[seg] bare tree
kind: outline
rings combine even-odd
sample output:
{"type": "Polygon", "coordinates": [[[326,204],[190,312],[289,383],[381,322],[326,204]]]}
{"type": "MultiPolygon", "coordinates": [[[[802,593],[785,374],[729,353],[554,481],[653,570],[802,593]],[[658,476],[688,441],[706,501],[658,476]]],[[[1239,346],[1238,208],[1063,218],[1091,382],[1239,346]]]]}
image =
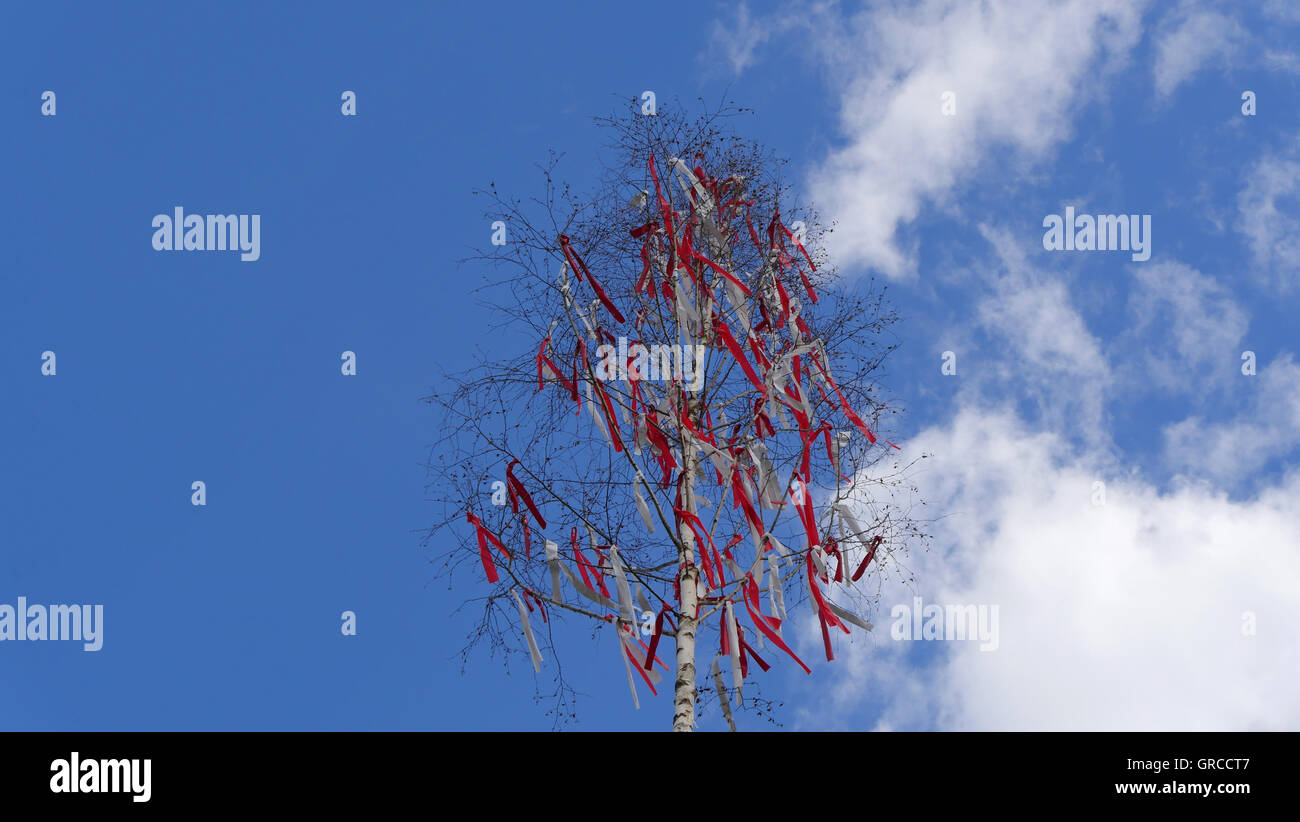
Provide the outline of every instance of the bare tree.
{"type": "MultiPolygon", "coordinates": [[[[495,648],[525,651],[536,670],[559,649],[549,630],[561,615],[613,632],[635,702],[638,680],[656,693],[663,672],[673,674],[673,729],[692,730],[708,699],[698,660],[710,668],[720,711],[734,731],[732,704],[769,714],[773,705],[755,695],[751,667],[769,668],[780,657],[810,673],[786,628],[787,608],[807,600],[821,628],[825,657],[834,658],[833,635],[872,628],[864,617],[882,573],[904,573],[903,550],[921,534],[907,504],[895,501],[907,470],[896,450],[874,433],[893,409],[877,387],[897,319],[874,284],[841,280],[821,249],[828,230],[811,211],[791,204],[782,161],[729,128],[746,110],[728,104],[691,117],[676,106],[645,116],[634,105],[628,114],[596,120],[613,139],[594,195],[579,195],[556,178],[561,154],[542,167],[541,196],[524,199],[484,190],[500,241],[467,260],[486,269],[479,295],[496,320],[475,368],[443,378],[450,388],[427,398],[442,410],[442,435],[431,451],[429,492],[443,508],[425,543],[436,544],[441,574],[470,565],[484,591],[482,615],[464,653],[486,639],[495,648]],[[720,650],[699,657],[707,634],[720,650]],[[676,646],[670,668],[664,637],[676,646]]],[[[555,663],[557,716],[570,717],[574,693],[555,663]]]]}

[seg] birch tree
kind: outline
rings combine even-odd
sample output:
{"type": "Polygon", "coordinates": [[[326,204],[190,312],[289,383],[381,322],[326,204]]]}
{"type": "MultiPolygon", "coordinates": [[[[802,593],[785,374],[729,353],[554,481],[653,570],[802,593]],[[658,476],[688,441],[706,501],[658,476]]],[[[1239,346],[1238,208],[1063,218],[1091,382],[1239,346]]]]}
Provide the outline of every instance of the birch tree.
{"type": "Polygon", "coordinates": [[[868,618],[884,574],[906,575],[904,550],[922,534],[910,513],[904,456],[877,432],[891,427],[896,410],[879,385],[897,317],[873,282],[842,280],[822,250],[830,228],[793,200],[781,159],[735,133],[734,122],[749,112],[728,105],[692,118],[673,106],[646,117],[634,103],[629,113],[596,120],[610,138],[594,193],[582,195],[561,181],[562,154],[541,166],[540,194],[530,198],[506,195],[493,184],[482,191],[497,242],[462,262],[483,272],[476,296],[493,317],[471,370],[446,376],[430,400],[441,412],[441,436],[431,449],[429,493],[442,510],[426,538],[442,574],[483,608],[465,655],[485,641],[496,650],[523,653],[539,675],[552,667],[557,715],[572,717],[574,691],[558,664],[565,647],[596,638],[625,673],[633,707],[668,692],[673,730],[690,731],[713,700],[733,731],[736,708],[770,715],[775,707],[758,693],[759,673],[783,665],[811,674],[813,655],[833,660],[836,646],[873,629],[868,618]],[[802,607],[820,632],[820,647],[810,646],[795,630],[802,607]],[[576,622],[592,628],[589,640],[568,626],[576,622]]]}

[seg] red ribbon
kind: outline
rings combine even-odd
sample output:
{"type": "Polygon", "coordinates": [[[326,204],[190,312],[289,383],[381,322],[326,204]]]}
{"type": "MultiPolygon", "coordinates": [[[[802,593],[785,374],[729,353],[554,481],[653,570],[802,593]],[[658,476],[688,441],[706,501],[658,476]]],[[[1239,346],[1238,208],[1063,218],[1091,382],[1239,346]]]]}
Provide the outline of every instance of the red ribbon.
{"type": "Polygon", "coordinates": [[[801,483],[801,487],[797,489],[793,486],[789,489],[789,493],[795,505],[796,510],[805,529],[810,548],[818,546],[820,542],[820,536],[817,529],[811,499],[811,495],[805,484],[801,483]]]}
{"type": "Polygon", "coordinates": [[[807,553],[807,571],[809,586],[818,609],[818,617],[823,637],[827,661],[833,661],[834,657],[829,636],[829,627],[840,627],[847,635],[850,631],[829,608],[826,604],[817,584],[812,551],[811,547],[807,553]]]}
{"type": "Polygon", "coordinates": [[[851,579],[856,582],[864,573],[875,554],[877,548],[884,538],[880,535],[876,535],[872,539],[869,545],[868,553],[858,568],[853,574],[851,579]]]}
{"type": "Polygon", "coordinates": [[[734,276],[723,267],[695,251],[694,256],[696,260],[702,262],[734,284],[748,297],[752,297],[752,292],[750,288],[734,276]]]}
{"type": "Polygon", "coordinates": [[[835,582],[842,582],[843,578],[843,573],[844,559],[842,554],[837,545],[836,540],[832,537],[828,537],[824,549],[828,555],[834,556],[837,562],[835,574],[833,578],[835,582]]]}
{"type": "Polygon", "coordinates": [[[510,553],[497,537],[485,528],[480,519],[470,511],[467,511],[467,522],[475,526],[477,541],[479,546],[481,561],[489,582],[496,583],[499,578],[488,547],[489,542],[496,547],[505,555],[507,559],[511,558],[510,553]]]}
{"type": "Polygon", "coordinates": [[[747,520],[761,535],[765,530],[763,522],[749,499],[747,491],[742,484],[738,466],[733,468],[733,475],[732,479],[734,506],[741,507],[747,520]]]}
{"type": "Polygon", "coordinates": [[[744,353],[725,322],[714,312],[713,317],[714,327],[733,357],[742,368],[747,377],[760,393],[766,393],[766,388],[763,382],[755,372],[745,357],[744,353]]]}
{"type": "Polygon", "coordinates": [[[639,227],[630,230],[630,234],[632,238],[640,238],[649,233],[658,230],[660,226],[657,221],[650,221],[639,227]]]}
{"type": "Polygon", "coordinates": [[[657,458],[663,472],[661,487],[666,487],[670,479],[671,469],[678,466],[667,439],[658,425],[658,416],[653,408],[647,407],[646,412],[646,432],[647,438],[657,453],[657,458]]]}
{"type": "MultiPolygon", "coordinates": [[[[657,692],[652,681],[645,670],[635,661],[627,644],[623,644],[623,651],[627,658],[632,663],[631,667],[637,671],[645,682],[651,693],[657,696],[657,692]]],[[[625,643],[629,640],[625,639],[620,639],[620,643],[625,643]]],[[[623,630],[623,629],[616,625],[616,630],[623,630]]],[[[627,628],[629,633],[631,628],[627,628]]]]}
{"type": "Polygon", "coordinates": [[[545,605],[539,595],[529,589],[523,588],[524,597],[524,601],[531,613],[533,606],[527,602],[530,597],[535,601],[540,612],[544,623],[548,621],[545,605]]]}
{"type": "Polygon", "coordinates": [[[770,669],[770,665],[766,663],[748,643],[743,636],[743,626],[738,626],[738,634],[740,638],[742,667],[742,677],[747,675],[746,654],[753,657],[763,671],[766,672],[770,669]]]}
{"type": "MultiPolygon", "coordinates": [[[[643,264],[641,272],[633,292],[638,293],[645,289],[648,294],[653,295],[653,279],[647,285],[647,281],[651,276],[651,263],[647,241],[642,244],[640,255],[643,264]]],[[[638,315],[637,326],[639,328],[644,309],[638,315]]]]}
{"type": "Polygon", "coordinates": [[[826,381],[834,390],[838,396],[846,416],[868,439],[869,443],[876,443],[876,438],[857,414],[853,411],[843,393],[816,356],[811,359],[826,381]]]}
{"type": "Polygon", "coordinates": [[[593,549],[597,558],[597,563],[593,568],[602,595],[609,599],[610,594],[606,584],[604,574],[602,570],[606,565],[605,556],[601,548],[606,548],[609,546],[600,546],[593,549]]]}
{"type": "Polygon", "coordinates": [[[591,565],[582,553],[578,544],[578,540],[577,527],[571,528],[571,546],[575,556],[575,560],[585,585],[594,593],[596,590],[591,581],[591,577],[588,571],[590,567],[593,573],[599,574],[591,565]]]}
{"type": "Polygon", "coordinates": [[[685,521],[695,536],[706,577],[710,588],[718,587],[712,571],[710,556],[710,549],[714,554],[718,553],[709,533],[698,516],[679,507],[674,507],[674,511],[680,520],[685,521]]]}
{"type": "MultiPolygon", "coordinates": [[[[803,245],[781,221],[780,221],[779,210],[773,214],[773,221],[769,226],[769,238],[773,246],[777,245],[773,237],[774,233],[773,228],[779,226],[786,237],[790,238],[808,262],[811,269],[815,271],[815,266],[803,245]]],[[[803,284],[810,299],[813,303],[817,303],[818,299],[809,280],[802,270],[796,266],[803,284]]]]}
{"type": "Polygon", "coordinates": [[[565,235],[561,234],[558,238],[563,252],[579,280],[583,280],[583,274],[601,302],[618,323],[624,323],[625,319],[606,294],[599,282],[590,271],[583,260],[572,247],[570,239],[565,235]]]}
{"type": "Polygon", "coordinates": [[[576,385],[567,380],[556,364],[545,354],[546,347],[550,341],[549,333],[539,347],[536,359],[538,382],[538,391],[542,391],[544,386],[543,369],[543,364],[549,367],[552,373],[561,383],[565,387],[569,389],[572,397],[576,399],[576,385]]]}
{"type": "Polygon", "coordinates": [[[762,409],[765,401],[763,397],[759,397],[755,402],[754,411],[755,430],[758,437],[763,438],[767,436],[775,436],[775,430],[770,420],[767,415],[762,409]]]}
{"type": "MultiPolygon", "coordinates": [[[[592,385],[601,405],[607,424],[608,431],[615,451],[622,452],[623,448],[619,432],[617,419],[612,405],[604,389],[600,380],[593,380],[592,385]]],[[[579,340],[580,357],[585,367],[590,369],[585,340],[579,340]]]]}
{"type": "Polygon", "coordinates": [[[509,465],[506,473],[509,486],[512,494],[513,511],[518,512],[518,506],[514,496],[522,499],[542,529],[547,527],[546,521],[539,511],[532,498],[523,485],[512,473],[514,465],[521,463],[518,459],[514,459],[509,465]]]}
{"type": "MultiPolygon", "coordinates": [[[[656,650],[662,634],[664,621],[670,609],[671,608],[666,602],[661,608],[656,617],[654,632],[646,652],[646,660],[645,667],[649,671],[656,660],[656,650]]],[[[675,633],[677,629],[675,625],[672,626],[675,633]]],[[[671,617],[668,618],[671,624],[671,617]]]]}
{"type": "Polygon", "coordinates": [[[782,311],[777,320],[777,328],[780,329],[785,326],[786,318],[791,314],[790,305],[790,299],[788,293],[779,278],[774,273],[773,278],[779,297],[782,311]]]}
{"type": "MultiPolygon", "coordinates": [[[[748,612],[753,622],[769,641],[786,653],[804,669],[806,673],[811,674],[811,670],[783,641],[769,622],[769,618],[761,613],[757,583],[753,579],[752,574],[747,574],[744,586],[745,595],[744,600],[748,612]]],[[[772,622],[779,627],[780,622],[773,619],[772,622]]]]}

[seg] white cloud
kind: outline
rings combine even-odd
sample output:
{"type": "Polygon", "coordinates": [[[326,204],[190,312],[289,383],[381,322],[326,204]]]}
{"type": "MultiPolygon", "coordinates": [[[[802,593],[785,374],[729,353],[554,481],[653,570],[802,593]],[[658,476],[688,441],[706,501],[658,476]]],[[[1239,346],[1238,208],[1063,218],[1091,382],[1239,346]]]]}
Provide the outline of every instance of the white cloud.
{"type": "Polygon", "coordinates": [[[967,408],[948,425],[925,430],[905,447],[936,454],[919,482],[923,495],[948,515],[934,525],[934,550],[916,557],[919,592],[929,603],[999,605],[999,648],[981,653],[976,642],[931,642],[940,655],[933,665],[919,670],[905,657],[916,643],[889,640],[890,604],[911,601],[914,591],[897,584],[884,597],[874,636],[839,645],[836,662],[817,673],[832,677],[831,704],[801,715],[802,724],[824,726],[869,695],[885,702],[878,727],[1030,730],[1207,729],[1300,729],[1300,645],[1293,637],[1300,614],[1300,474],[1294,473],[1245,502],[1234,502],[1204,486],[1191,485],[1162,493],[1136,475],[1117,475],[1107,457],[1071,445],[1056,435],[1031,431],[1009,410],[967,408]],[[1105,505],[1093,506],[1093,483],[1106,481],[1105,505]],[[1257,635],[1243,635],[1243,615],[1250,611],[1257,621],[1257,635]]]}
{"type": "Polygon", "coordinates": [[[1135,321],[1134,328],[1119,337],[1116,350],[1125,370],[1125,385],[1138,393],[1152,387],[1182,393],[1203,392],[1211,381],[1220,386],[1239,375],[1240,343],[1249,326],[1249,316],[1236,302],[1229,291],[1212,278],[1182,263],[1167,261],[1136,264],[1130,267],[1135,280],[1128,299],[1128,309],[1135,321]]]}
{"type": "Polygon", "coordinates": [[[715,53],[719,50],[723,52],[729,65],[735,73],[741,73],[755,61],[755,52],[767,43],[780,27],[776,23],[764,20],[756,20],[752,17],[747,3],[743,3],[737,5],[733,19],[724,23],[720,20],[714,20],[710,52],[715,53]]]}
{"type": "Polygon", "coordinates": [[[1245,35],[1240,25],[1233,19],[1214,11],[1192,9],[1185,4],[1183,8],[1173,14],[1163,23],[1155,44],[1156,57],[1153,70],[1156,92],[1162,98],[1167,98],[1182,84],[1202,68],[1214,62],[1222,62],[1236,53],[1245,35]]]}
{"type": "Polygon", "coordinates": [[[1066,286],[1058,281],[1015,286],[1007,282],[995,295],[981,301],[978,307],[979,321],[1006,341],[1006,348],[1015,355],[990,364],[1002,374],[1002,386],[1016,385],[1015,394],[1036,398],[1044,422],[1061,431],[1079,425],[1091,432],[1100,428],[1106,390],[1111,380],[1109,368],[1098,349],[1098,343],[1071,304],[1066,286]]]}
{"type": "Polygon", "coordinates": [[[1226,484],[1233,484],[1259,470],[1272,458],[1288,455],[1300,445],[1300,368],[1288,354],[1280,356],[1267,365],[1257,364],[1257,374],[1253,376],[1237,375],[1238,392],[1252,392],[1245,409],[1235,417],[1222,422],[1211,423],[1199,417],[1192,417],[1167,427],[1164,432],[1166,461],[1174,468],[1194,476],[1204,476],[1226,484]]]}
{"type": "MultiPolygon", "coordinates": [[[[742,2],[730,20],[714,22],[711,52],[721,52],[734,72],[744,71],[780,36],[805,32],[812,51],[825,63],[839,102],[839,128],[845,141],[808,175],[809,193],[824,212],[836,215],[839,223],[827,246],[845,266],[863,265],[895,278],[914,275],[918,245],[907,229],[927,205],[951,206],[953,193],[987,168],[991,157],[1024,170],[1043,160],[1070,137],[1077,117],[1087,104],[1104,98],[1112,79],[1128,67],[1129,56],[1142,37],[1142,15],[1148,3],[1122,0],[1064,0],[1046,6],[1037,0],[988,0],[979,4],[924,0],[918,3],[886,2],[855,14],[844,13],[834,2],[754,16],[742,2]],[[940,96],[951,90],[956,96],[957,116],[943,116],[940,96]]],[[[1157,96],[1164,101],[1205,67],[1244,65],[1274,72],[1300,73],[1300,57],[1292,50],[1286,26],[1300,18],[1290,3],[1270,1],[1261,11],[1273,25],[1252,33],[1234,18],[1235,4],[1185,2],[1159,20],[1153,39],[1152,75],[1157,96]]],[[[1252,207],[1279,228],[1294,228],[1295,221],[1271,215],[1272,190],[1295,193],[1293,164],[1276,161],[1257,170],[1272,177],[1243,194],[1243,208],[1252,207]]],[[[1272,230],[1267,226],[1247,229],[1257,256],[1298,268],[1300,233],[1272,230]],[[1281,250],[1267,252],[1272,240],[1280,240],[1281,250]]]]}
{"type": "MultiPolygon", "coordinates": [[[[1300,729],[1300,646],[1289,633],[1300,621],[1300,470],[1264,479],[1243,499],[1237,481],[1300,443],[1300,370],[1286,356],[1261,369],[1245,412],[1234,421],[1208,424],[1196,417],[1165,429],[1165,462],[1187,473],[1163,485],[1135,467],[1162,454],[1155,424],[1145,451],[1126,459],[1106,422],[1110,404],[1156,388],[1184,393],[1233,378],[1250,317],[1212,277],[1175,261],[1133,265],[1128,307],[1135,326],[1102,343],[1072,302],[1069,273],[1040,270],[1023,251],[1014,231],[987,222],[979,227],[997,257],[963,272],[970,314],[951,334],[983,346],[979,360],[963,359],[955,413],[902,444],[908,454],[930,453],[912,479],[934,513],[932,550],[903,558],[888,554],[870,585],[884,585],[874,633],[837,646],[837,660],[811,682],[799,723],[822,728],[857,710],[878,712],[880,728],[1025,729],[1300,729]],[[975,643],[904,643],[889,639],[889,607],[916,594],[935,604],[997,604],[1000,614],[999,650],[984,654],[975,643]],[[1257,635],[1242,634],[1245,613],[1257,619],[1257,635]],[[1093,505],[1096,481],[1105,482],[1105,505],[1093,505]]],[[[844,264],[861,263],[897,277],[914,273],[916,246],[907,226],[928,206],[949,207],[964,186],[983,180],[994,153],[1008,177],[1035,166],[1067,140],[1083,105],[1101,97],[1141,36],[1140,9],[1132,4],[1065,0],[1050,7],[1014,0],[962,5],[932,0],[914,5],[887,4],[845,19],[822,18],[813,26],[819,50],[839,78],[841,146],[809,179],[820,208],[840,220],[831,247],[844,264]],[[942,116],[940,94],[957,93],[957,117],[942,116]]],[[[1300,228],[1284,201],[1300,192],[1300,170],[1293,155],[1260,160],[1237,201],[1256,258],[1300,270],[1300,228]]],[[[1160,93],[1171,94],[1200,68],[1238,48],[1239,28],[1194,43],[1214,13],[1180,10],[1157,40],[1153,74],[1160,93]]],[[[793,613],[803,649],[821,646],[816,623],[793,613]]]]}
{"type": "Polygon", "coordinates": [[[1246,238],[1254,260],[1275,283],[1282,293],[1292,293],[1300,282],[1300,218],[1296,216],[1300,207],[1300,141],[1296,141],[1287,152],[1264,156],[1246,172],[1246,184],[1237,197],[1239,216],[1237,228],[1246,238]]]}
{"type": "Polygon", "coordinates": [[[1046,273],[1033,266],[1011,234],[1003,228],[982,224],[979,230],[995,251],[996,260],[982,272],[986,289],[974,304],[973,325],[989,337],[993,346],[976,368],[968,368],[963,377],[963,400],[973,402],[1014,394],[1035,400],[1039,413],[1038,423],[1060,430],[1070,430],[1091,438],[1101,436],[1104,410],[1114,379],[1099,342],[1071,301],[1069,288],[1058,274],[1046,273]]]}
{"type": "MultiPolygon", "coordinates": [[[[980,228],[996,254],[994,264],[977,270],[985,293],[975,303],[971,322],[998,343],[983,375],[967,369],[954,416],[902,444],[907,454],[931,454],[912,479],[934,515],[931,550],[900,557],[885,553],[884,564],[866,583],[881,606],[867,615],[878,627],[836,647],[837,662],[818,671],[817,698],[807,698],[796,719],[804,727],[847,727],[846,716],[872,715],[880,729],[1300,729],[1300,696],[1290,684],[1300,673],[1300,647],[1289,634],[1300,617],[1300,471],[1269,482],[1246,499],[1231,499],[1224,489],[1277,453],[1278,443],[1300,444],[1300,368],[1281,357],[1253,378],[1240,377],[1236,349],[1249,318],[1213,279],[1176,261],[1134,266],[1129,308],[1136,326],[1119,337],[1119,376],[1073,304],[1066,283],[1034,267],[1010,233],[987,224],[980,228]],[[1169,453],[1200,460],[1196,481],[1177,477],[1170,488],[1158,486],[1125,461],[1104,421],[1109,404],[1147,368],[1188,371],[1200,384],[1227,379],[1222,359],[1240,379],[1256,379],[1259,393],[1237,420],[1209,426],[1195,419],[1169,429],[1180,433],[1169,453]],[[943,606],[996,605],[999,610],[998,650],[982,653],[977,642],[910,643],[890,639],[891,607],[915,596],[943,606]],[[1128,368],[1124,347],[1140,345],[1153,353],[1139,367],[1128,368]],[[1016,398],[1035,397],[1042,413],[1030,423],[1016,398]],[[1254,615],[1255,635],[1242,633],[1247,613],[1254,615]],[[1104,482],[1104,504],[1097,506],[1097,482],[1104,482]]],[[[801,648],[821,645],[816,623],[800,614],[801,648]]],[[[1189,378],[1169,381],[1187,391],[1189,378]]]]}
{"type": "Polygon", "coordinates": [[[1300,7],[1291,0],[1266,0],[1262,9],[1264,15],[1283,22],[1300,23],[1300,7]]]}
{"type": "Polygon", "coordinates": [[[925,201],[943,201],[955,187],[970,180],[993,148],[1009,148],[1020,161],[1036,161],[1068,137],[1080,104],[1105,92],[1105,77],[1119,69],[1140,34],[1138,5],[1116,0],[1071,0],[1048,8],[1029,0],[958,4],[932,0],[916,6],[885,6],[846,20],[822,20],[815,25],[820,50],[841,80],[840,127],[848,141],[810,176],[813,197],[826,212],[840,215],[840,227],[829,240],[843,264],[863,263],[896,277],[914,272],[914,249],[896,236],[899,227],[914,219],[925,201]],[[940,97],[946,90],[956,93],[956,116],[943,116],[940,97]]]}

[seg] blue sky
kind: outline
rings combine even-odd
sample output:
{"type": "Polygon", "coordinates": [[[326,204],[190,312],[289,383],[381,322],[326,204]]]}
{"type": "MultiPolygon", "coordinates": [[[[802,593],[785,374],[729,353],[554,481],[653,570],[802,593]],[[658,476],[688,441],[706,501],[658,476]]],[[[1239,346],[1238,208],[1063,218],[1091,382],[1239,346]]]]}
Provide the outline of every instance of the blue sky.
{"type": "MultiPolygon", "coordinates": [[[[457,262],[489,232],[476,186],[532,194],[548,148],[566,151],[567,178],[582,187],[601,138],[589,121],[649,88],[663,101],[730,98],[758,110],[739,127],[790,160],[802,194],[844,226],[833,252],[847,276],[884,282],[905,320],[886,386],[907,410],[891,437],[910,454],[933,454],[913,477],[936,520],[931,550],[898,561],[917,572],[916,589],[886,588],[872,604],[877,632],[810,677],[777,663],[762,684],[790,728],[1296,728],[1300,559],[1300,377],[1294,319],[1300,306],[1299,18],[1289,4],[1079,2],[1038,3],[838,5],[714,4],[447,5],[382,11],[331,4],[228,4],[209,10],[156,3],[127,10],[50,3],[11,12],[2,66],[5,275],[0,281],[0,370],[5,384],[0,602],[103,603],[104,649],[90,654],[69,643],[0,643],[0,726],[9,729],[549,729],[553,724],[527,661],[457,656],[473,616],[455,609],[484,586],[472,577],[438,580],[418,537],[434,516],[422,486],[436,418],[422,402],[441,372],[467,364],[489,318],[468,292],[479,273],[457,262]],[[889,640],[888,608],[911,599],[1001,606],[1001,649],[889,640]],[[260,213],[262,255],[153,251],[151,217],[179,205],[194,213],[260,213]],[[1124,252],[1046,252],[1043,217],[1076,211],[1152,215],[1152,258],[1136,264],[1124,252]],[[357,92],[357,117],[340,116],[341,91],[357,92]],[[341,351],[357,352],[357,376],[339,374],[341,351]],[[341,611],[356,611],[358,635],[340,635],[341,611]],[[207,506],[190,505],[192,481],[207,483],[207,506]],[[57,376],[41,375],[42,351],[57,353],[57,376]],[[57,115],[40,115],[44,90],[57,92],[57,115]],[[956,353],[957,375],[940,374],[942,352],[956,353]],[[1242,115],[1243,91],[1255,92],[1258,113],[1242,115]],[[1245,350],[1256,353],[1257,374],[1240,373],[1245,350]],[[955,93],[956,115],[941,113],[942,92],[955,93]]],[[[576,623],[556,633],[586,729],[664,729],[670,710],[664,695],[633,711],[615,654],[576,623]]],[[[815,621],[799,641],[816,651],[815,621]]]]}

